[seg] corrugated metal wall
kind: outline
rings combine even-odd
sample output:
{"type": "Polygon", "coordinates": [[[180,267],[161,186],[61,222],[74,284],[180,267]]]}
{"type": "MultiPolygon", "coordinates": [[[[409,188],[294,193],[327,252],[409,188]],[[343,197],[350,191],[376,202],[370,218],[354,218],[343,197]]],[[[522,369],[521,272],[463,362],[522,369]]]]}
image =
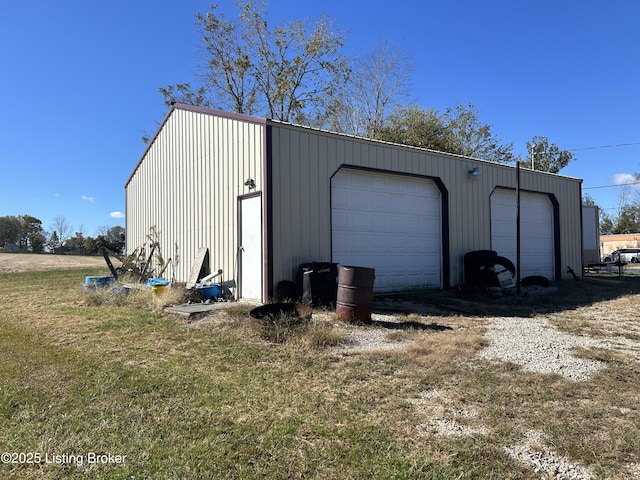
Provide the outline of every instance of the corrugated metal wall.
{"type": "Polygon", "coordinates": [[[599,207],[595,206],[583,206],[582,210],[583,220],[583,263],[584,265],[596,263],[600,263],[602,257],[600,251],[599,217],[599,207]]]}
{"type": "MultiPolygon", "coordinates": [[[[273,241],[273,285],[282,280],[293,280],[300,263],[331,260],[331,192],[330,177],[343,165],[349,165],[440,178],[448,191],[448,197],[449,239],[451,258],[451,285],[463,282],[463,255],[470,250],[491,249],[490,213],[490,194],[497,187],[516,188],[516,168],[450,155],[422,151],[417,149],[375,142],[273,122],[272,127],[272,199],[273,211],[271,229],[273,241]],[[482,175],[472,177],[468,172],[475,166],[479,167],[482,175]]],[[[554,194],[559,204],[560,253],[562,264],[581,271],[581,180],[521,169],[521,189],[554,194]]]]}
{"type": "Polygon", "coordinates": [[[165,272],[165,278],[186,281],[199,248],[209,247],[211,272],[223,268],[225,281],[236,280],[238,196],[262,190],[263,182],[264,120],[248,117],[218,115],[211,111],[193,107],[179,106],[171,110],[153,141],[143,156],[126,185],[126,237],[128,254],[147,243],[151,227],[155,227],[160,235],[160,244],[165,260],[171,258],[172,262],[165,272]],[[250,178],[256,182],[256,189],[251,190],[243,184],[250,178]]]}
{"type": "MultiPolygon", "coordinates": [[[[211,270],[224,269],[224,280],[237,280],[238,196],[264,190],[263,203],[271,206],[271,212],[264,212],[271,256],[269,260],[271,289],[281,280],[293,280],[300,263],[331,260],[331,177],[344,165],[417,175],[440,179],[448,193],[448,207],[444,214],[449,217],[450,285],[463,282],[463,256],[467,251],[491,248],[490,195],[496,187],[516,188],[515,168],[466,158],[349,137],[282,123],[181,105],[171,110],[126,185],[127,205],[126,209],[127,253],[148,243],[147,237],[153,225],[157,229],[164,258],[173,260],[164,277],[186,282],[198,249],[204,246],[210,248],[211,270]],[[252,191],[243,184],[251,177],[258,187],[252,191]],[[481,175],[472,177],[467,172],[475,166],[480,167],[481,175]],[[270,146],[270,166],[265,165],[266,145],[270,146]],[[263,166],[271,170],[270,180],[266,178],[263,166]],[[271,139],[266,139],[267,123],[271,132],[271,139]]],[[[578,272],[581,265],[581,180],[521,169],[521,189],[535,192],[553,193],[559,204],[560,255],[563,267],[571,266],[578,272]]]]}

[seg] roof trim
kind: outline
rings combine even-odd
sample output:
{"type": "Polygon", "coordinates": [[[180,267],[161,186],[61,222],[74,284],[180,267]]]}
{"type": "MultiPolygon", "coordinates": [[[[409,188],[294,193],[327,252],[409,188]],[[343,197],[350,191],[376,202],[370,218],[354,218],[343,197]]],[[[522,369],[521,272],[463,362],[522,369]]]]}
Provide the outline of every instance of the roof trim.
{"type": "Polygon", "coordinates": [[[175,110],[181,110],[235,120],[262,125],[266,125],[267,120],[265,118],[249,115],[213,109],[181,103],[173,103],[170,107],[154,135],[147,145],[127,180],[125,184],[126,189],[149,151],[155,142],[168,120],[175,110]]]}
{"type": "MultiPolygon", "coordinates": [[[[288,127],[298,129],[308,130],[329,135],[343,137],[347,139],[373,143],[422,152],[446,156],[479,163],[491,166],[498,166],[513,170],[516,170],[516,165],[491,161],[464,155],[436,150],[404,144],[375,139],[328,130],[324,129],[271,119],[267,119],[268,124],[288,127]]],[[[583,183],[582,178],[568,176],[560,173],[554,173],[538,170],[532,170],[528,168],[521,162],[521,169],[526,170],[528,174],[537,174],[565,178],[583,183]]]]}
{"type": "MultiPolygon", "coordinates": [[[[144,151],[125,184],[125,190],[145,157],[157,138],[169,118],[175,110],[181,110],[251,123],[267,126],[266,125],[284,126],[292,128],[314,131],[320,133],[348,138],[354,140],[384,144],[391,146],[447,156],[494,166],[498,166],[513,170],[517,169],[515,165],[499,163],[452,153],[439,151],[407,145],[378,140],[346,134],[308,126],[250,115],[237,113],[180,103],[174,103],[170,108],[156,132],[144,151]]],[[[577,181],[582,185],[583,179],[564,175],[556,173],[552,173],[534,170],[530,170],[524,167],[528,174],[549,175],[577,181]]]]}
{"type": "Polygon", "coordinates": [[[257,124],[265,125],[267,120],[268,119],[262,117],[226,111],[204,107],[180,103],[175,103],[172,107],[172,109],[178,109],[215,116],[224,118],[237,120],[257,124]]]}

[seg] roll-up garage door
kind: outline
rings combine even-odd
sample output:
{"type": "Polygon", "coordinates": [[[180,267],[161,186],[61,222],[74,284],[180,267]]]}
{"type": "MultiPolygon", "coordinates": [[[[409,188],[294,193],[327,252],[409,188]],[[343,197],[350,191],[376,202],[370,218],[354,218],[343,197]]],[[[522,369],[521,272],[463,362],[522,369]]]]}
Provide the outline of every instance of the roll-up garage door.
{"type": "Polygon", "coordinates": [[[356,170],[342,169],[332,178],[332,259],[338,264],[376,268],[374,291],[379,292],[399,291],[413,288],[442,285],[441,194],[432,180],[392,174],[384,174],[356,170]]]}
{"type": "MultiPolygon", "coordinates": [[[[520,208],[521,228],[521,278],[533,275],[539,275],[550,279],[554,279],[554,220],[553,205],[547,195],[521,192],[520,208]]],[[[517,215],[516,194],[513,190],[496,189],[491,196],[491,227],[492,249],[498,252],[500,256],[506,257],[516,264],[516,253],[517,215]]]]}

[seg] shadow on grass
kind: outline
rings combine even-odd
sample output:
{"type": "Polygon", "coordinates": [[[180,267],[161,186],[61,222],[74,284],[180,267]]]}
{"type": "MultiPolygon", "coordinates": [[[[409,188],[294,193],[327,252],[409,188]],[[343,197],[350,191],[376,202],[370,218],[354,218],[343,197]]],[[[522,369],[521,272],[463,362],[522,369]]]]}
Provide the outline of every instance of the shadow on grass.
{"type": "Polygon", "coordinates": [[[631,295],[640,294],[640,275],[595,275],[581,276],[579,280],[567,280],[560,282],[555,282],[547,289],[523,291],[519,296],[515,291],[491,293],[479,290],[451,289],[447,290],[415,292],[382,296],[377,296],[374,300],[374,311],[387,314],[394,313],[416,313],[432,316],[448,316],[453,315],[478,317],[485,316],[527,317],[542,313],[552,313],[572,310],[599,302],[619,299],[631,295]]]}
{"type": "Polygon", "coordinates": [[[380,320],[372,320],[370,325],[377,327],[393,330],[406,330],[410,329],[417,330],[444,331],[453,329],[449,326],[441,325],[433,323],[429,324],[413,321],[396,322],[380,320]]]}

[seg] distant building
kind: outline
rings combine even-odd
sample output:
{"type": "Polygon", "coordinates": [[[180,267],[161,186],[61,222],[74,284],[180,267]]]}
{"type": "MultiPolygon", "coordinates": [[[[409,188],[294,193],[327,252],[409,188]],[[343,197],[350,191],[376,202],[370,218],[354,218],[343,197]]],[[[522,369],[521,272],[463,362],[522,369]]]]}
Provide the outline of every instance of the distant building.
{"type": "Polygon", "coordinates": [[[596,206],[582,206],[583,224],[583,265],[598,263],[601,261],[600,242],[599,227],[599,208],[596,206]]]}
{"type": "Polygon", "coordinates": [[[616,250],[624,248],[640,248],[640,233],[635,233],[633,234],[624,234],[602,235],[600,237],[601,253],[603,257],[611,253],[616,250]]]}

